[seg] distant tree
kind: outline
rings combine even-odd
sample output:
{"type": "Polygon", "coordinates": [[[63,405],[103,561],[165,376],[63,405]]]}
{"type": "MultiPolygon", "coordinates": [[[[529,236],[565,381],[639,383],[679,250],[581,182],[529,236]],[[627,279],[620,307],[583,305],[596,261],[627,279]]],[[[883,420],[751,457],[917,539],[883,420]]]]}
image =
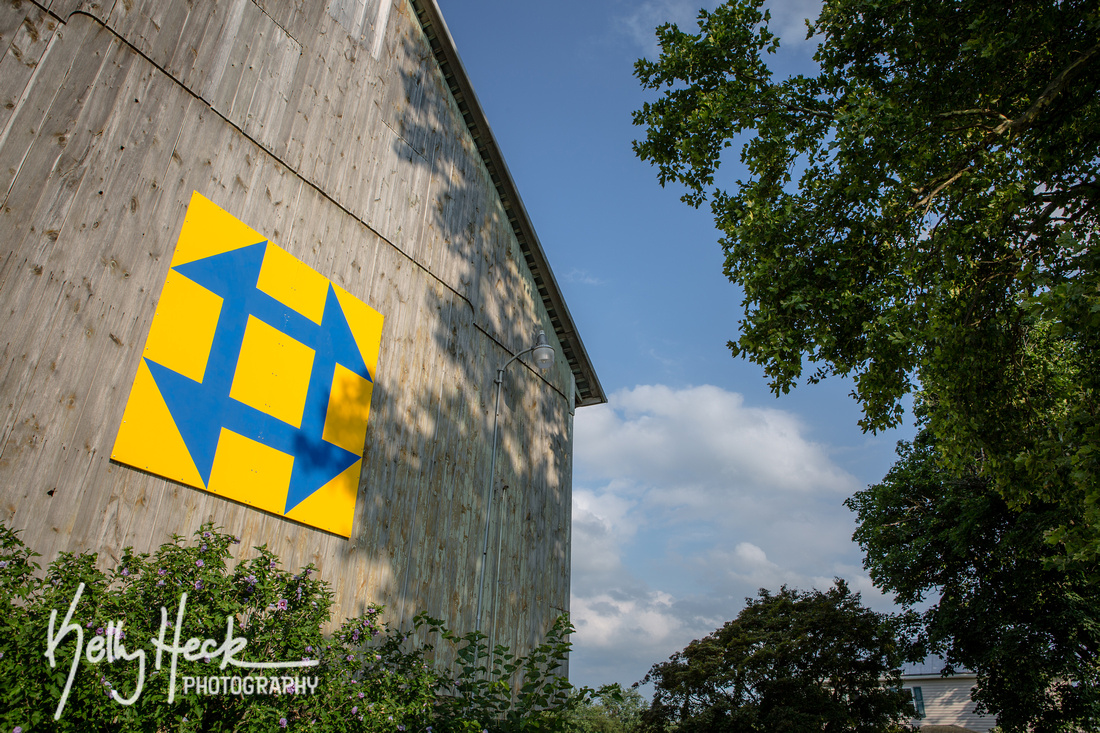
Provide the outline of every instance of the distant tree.
{"type": "Polygon", "coordinates": [[[646,708],[648,703],[640,692],[632,688],[623,689],[616,685],[602,688],[590,699],[570,713],[570,730],[574,733],[633,733],[639,725],[642,713],[646,708]]]}
{"type": "Polygon", "coordinates": [[[784,587],[774,595],[762,588],[735,619],[652,668],[642,683],[652,682],[656,691],[650,707],[643,715],[642,731],[701,733],[806,733],[813,730],[829,733],[881,733],[908,729],[906,720],[916,715],[909,693],[901,688],[899,675],[902,658],[892,618],[863,607],[858,593],[852,594],[840,579],[829,591],[801,592],[784,587]]]}
{"type": "Polygon", "coordinates": [[[1044,533],[1073,520],[1066,507],[1040,501],[1015,510],[990,488],[987,480],[973,473],[958,476],[939,467],[931,435],[923,433],[912,443],[899,445],[899,460],[881,483],[858,493],[846,502],[859,516],[855,538],[867,553],[865,563],[876,586],[893,593],[902,606],[925,609],[915,618],[920,650],[938,653],[952,666],[968,667],[979,675],[974,697],[984,711],[994,713],[1005,733],[1100,730],[1100,588],[1082,567],[1066,568],[1052,562],[1058,552],[1043,540],[1044,533]]]}
{"type": "Polygon", "coordinates": [[[959,472],[975,469],[1013,506],[1035,501],[1075,505],[1079,521],[1053,528],[1048,539],[1062,543],[1067,561],[1100,562],[1100,247],[1100,3],[1096,0],[927,0],[923,1],[825,0],[812,31],[819,73],[776,79],[764,58],[778,47],[761,0],[730,0],[710,12],[701,10],[695,35],[666,24],[657,29],[661,56],[635,64],[638,79],[661,96],[634,113],[646,136],[633,145],[638,156],[657,166],[659,182],[684,184],[686,202],[699,207],[708,197],[726,256],[725,272],[744,292],[745,316],[731,350],[764,366],[774,391],[787,392],[811,363],[810,382],[835,374],[850,376],[864,411],[863,428],[875,430],[899,423],[904,395],[919,387],[941,459],[959,472]],[[739,150],[745,180],[722,180],[717,169],[739,150]],[[1035,350],[1059,354],[1054,362],[1035,350]]]}

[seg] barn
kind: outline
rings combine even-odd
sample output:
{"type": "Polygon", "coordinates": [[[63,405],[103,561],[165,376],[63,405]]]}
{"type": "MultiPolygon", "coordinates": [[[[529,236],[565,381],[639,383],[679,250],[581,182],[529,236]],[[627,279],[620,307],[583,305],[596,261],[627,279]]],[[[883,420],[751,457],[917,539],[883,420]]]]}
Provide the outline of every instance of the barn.
{"type": "Polygon", "coordinates": [[[575,409],[607,400],[435,0],[2,0],[0,21],[0,518],[48,561],[63,551],[93,550],[110,566],[127,546],[147,552],[210,521],[241,537],[242,556],[265,543],[292,569],[313,562],[336,592],[335,620],[359,614],[368,603],[384,603],[391,623],[425,610],[461,632],[479,626],[496,642],[523,652],[569,605],[572,424],[575,409]]]}

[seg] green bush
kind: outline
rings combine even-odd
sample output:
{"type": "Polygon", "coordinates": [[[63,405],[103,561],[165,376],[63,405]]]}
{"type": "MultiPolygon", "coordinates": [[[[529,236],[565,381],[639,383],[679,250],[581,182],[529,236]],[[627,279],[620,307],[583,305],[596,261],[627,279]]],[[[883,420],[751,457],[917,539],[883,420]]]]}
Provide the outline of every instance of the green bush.
{"type": "Polygon", "coordinates": [[[425,614],[414,618],[417,637],[451,645],[458,663],[452,677],[432,665],[433,644],[412,642],[407,634],[382,622],[382,609],[374,605],[329,636],[322,633],[331,612],[332,592],[311,565],[294,574],[280,568],[278,557],[264,546],[258,556],[229,568],[230,546],[239,540],[205,524],[188,544],[178,535],[151,555],[125,551],[117,568],[100,572],[95,553],[62,553],[42,577],[34,553],[6,526],[0,530],[0,658],[0,731],[148,732],[187,731],[252,733],[288,730],[465,733],[564,730],[570,711],[588,700],[590,689],[575,690],[558,672],[568,655],[571,626],[564,616],[556,621],[543,643],[521,658],[499,645],[489,651],[484,634],[473,632],[460,636],[425,614]],[[239,667],[232,663],[314,663],[309,667],[274,669],[239,667]],[[199,678],[206,680],[205,695],[197,687],[199,678]],[[239,692],[251,684],[254,695],[239,692]]]}
{"type": "Polygon", "coordinates": [[[597,694],[590,696],[589,700],[575,709],[570,715],[573,733],[633,733],[639,729],[643,714],[650,704],[637,689],[629,688],[624,689],[617,684],[602,686],[597,694]]]}

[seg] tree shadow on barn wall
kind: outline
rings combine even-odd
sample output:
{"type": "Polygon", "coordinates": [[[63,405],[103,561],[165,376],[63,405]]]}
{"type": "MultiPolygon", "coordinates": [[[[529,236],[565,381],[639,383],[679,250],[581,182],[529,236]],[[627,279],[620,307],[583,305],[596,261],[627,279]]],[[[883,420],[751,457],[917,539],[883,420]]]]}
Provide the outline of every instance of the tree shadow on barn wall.
{"type": "Polygon", "coordinates": [[[439,281],[422,292],[418,313],[435,315],[427,351],[412,363],[402,356],[403,383],[416,382],[419,388],[387,403],[385,418],[373,422],[367,457],[382,453],[383,474],[371,476],[380,492],[367,491],[372,518],[384,514],[385,497],[399,498],[413,523],[398,533],[407,562],[402,597],[429,599],[423,607],[451,618],[455,609],[472,629],[479,563],[484,541],[485,496],[493,429],[496,370],[517,352],[532,346],[538,329],[546,330],[560,358],[546,379],[523,357],[504,372],[497,462],[493,486],[496,493],[490,536],[484,616],[502,626],[495,638],[522,649],[538,642],[554,617],[568,606],[571,493],[571,418],[564,381],[572,379],[495,187],[423,37],[406,38],[403,58],[411,62],[400,70],[409,108],[399,123],[395,149],[410,164],[424,167],[430,174],[430,220],[423,235],[435,241],[427,268],[439,281]],[[387,451],[386,433],[408,431],[410,422],[418,423],[417,434],[392,443],[410,448],[387,451]],[[444,577],[467,577],[460,597],[444,597],[444,577]],[[455,557],[456,547],[466,548],[464,557],[455,557]],[[449,549],[439,539],[450,538],[449,549]]]}
{"type": "MultiPolygon", "coordinates": [[[[95,142],[74,166],[34,178],[28,166],[10,187],[21,196],[9,219],[13,261],[27,261],[21,281],[29,314],[87,291],[87,302],[65,324],[103,317],[83,341],[68,336],[86,329],[27,329],[11,339],[11,354],[30,354],[40,378],[12,380],[8,431],[28,446],[12,459],[5,475],[52,476],[65,503],[39,524],[61,549],[97,548],[106,563],[128,543],[140,552],[158,547],[172,532],[187,535],[208,519],[246,537],[246,545],[266,543],[292,567],[315,561],[343,599],[341,612],[353,615],[375,600],[388,604],[391,621],[424,609],[460,632],[473,629],[485,525],[496,369],[544,328],[555,342],[495,189],[422,36],[405,37],[400,75],[410,114],[399,127],[403,164],[421,169],[430,184],[418,263],[384,241],[312,173],[293,169],[149,63],[80,15],[73,18],[41,77],[72,88],[68,97],[43,87],[30,89],[18,116],[40,108],[45,121],[26,142],[29,158],[56,156],[58,138],[67,134],[66,154],[78,148],[71,125],[95,142]],[[387,303],[380,367],[373,389],[353,538],[350,542],[226,499],[110,463],[109,451],[156,304],[172,244],[167,232],[177,225],[193,189],[209,193],[218,204],[369,303],[387,303]],[[92,56],[110,52],[113,85],[78,84],[87,65],[54,68],[60,58],[92,56]],[[257,212],[276,213],[281,201],[293,201],[283,219],[297,231],[282,238],[257,212]],[[56,403],[55,381],[90,407],[79,413],[56,403]],[[22,424],[53,424],[57,439],[33,441],[22,424]],[[84,454],[65,445],[69,434],[88,436],[84,454]],[[102,251],[104,268],[89,268],[84,260],[102,251]],[[130,264],[125,277],[112,271],[114,261],[130,264]],[[47,246],[36,232],[53,232],[47,246]],[[405,140],[424,140],[419,151],[405,140]]],[[[538,641],[569,595],[570,415],[563,386],[570,375],[560,362],[547,381],[524,363],[512,364],[504,376],[495,489],[507,486],[494,509],[486,589],[486,627],[497,624],[492,638],[522,652],[538,641]],[[502,547],[499,573],[495,566],[498,536],[502,547]]],[[[42,509],[12,487],[13,516],[20,522],[42,509]]]]}

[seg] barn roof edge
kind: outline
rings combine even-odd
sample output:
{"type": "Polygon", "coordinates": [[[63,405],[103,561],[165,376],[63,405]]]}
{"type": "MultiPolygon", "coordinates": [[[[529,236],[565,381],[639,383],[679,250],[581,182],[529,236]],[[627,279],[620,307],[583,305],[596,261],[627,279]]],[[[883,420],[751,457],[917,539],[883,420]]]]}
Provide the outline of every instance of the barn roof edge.
{"type": "Polygon", "coordinates": [[[577,385],[576,406],[584,406],[605,403],[607,398],[572,318],[523,202],[457,51],[456,45],[446,24],[436,0],[410,0],[419,22],[431,46],[433,53],[494,183],[560,343],[577,385]]]}

